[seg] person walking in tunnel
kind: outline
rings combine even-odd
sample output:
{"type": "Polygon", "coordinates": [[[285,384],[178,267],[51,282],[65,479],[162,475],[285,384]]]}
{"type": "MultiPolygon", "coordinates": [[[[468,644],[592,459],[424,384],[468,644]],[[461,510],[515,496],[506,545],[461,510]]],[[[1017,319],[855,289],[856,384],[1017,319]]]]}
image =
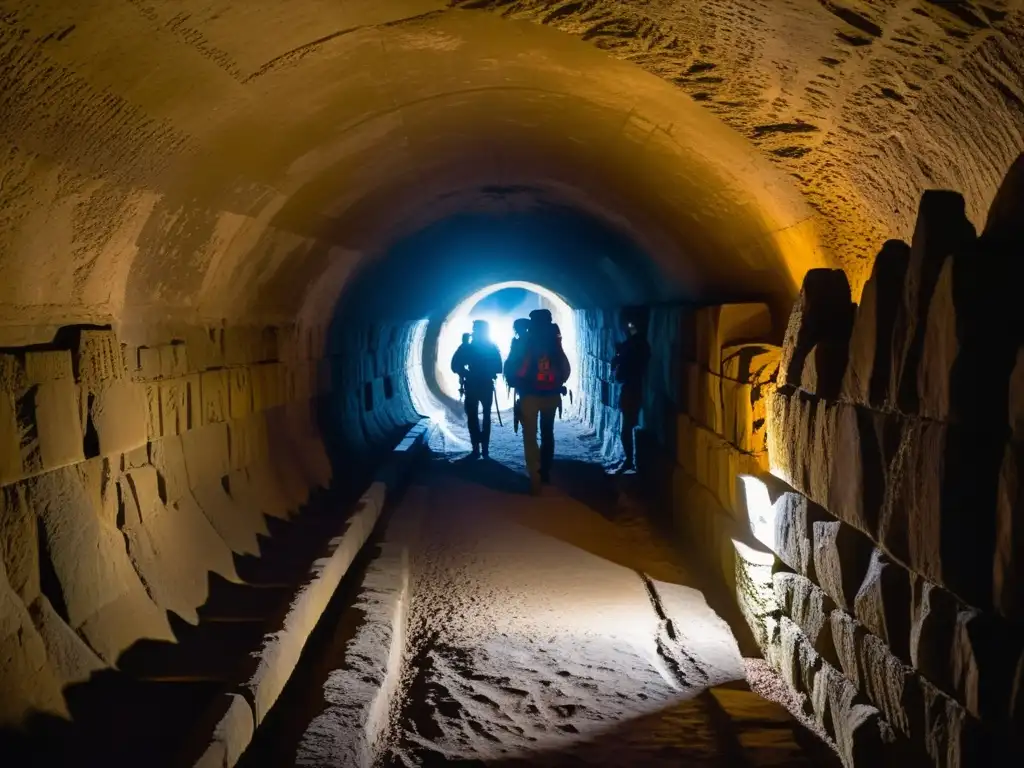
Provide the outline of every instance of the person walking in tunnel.
{"type": "Polygon", "coordinates": [[[518,433],[518,427],[521,422],[521,414],[519,392],[515,389],[514,380],[516,376],[515,370],[509,366],[511,361],[520,359],[522,347],[526,342],[530,324],[529,318],[517,318],[513,324],[514,335],[510,345],[510,350],[504,366],[503,374],[509,389],[515,391],[513,403],[513,424],[514,432],[518,433]]]}
{"type": "Polygon", "coordinates": [[[634,431],[639,424],[639,419],[643,398],[644,380],[650,356],[650,349],[646,339],[639,331],[637,324],[631,320],[626,324],[627,338],[617,346],[617,350],[612,362],[613,375],[620,384],[619,408],[622,415],[621,430],[621,442],[625,457],[624,463],[617,469],[619,473],[635,471],[634,440],[634,431]]]}
{"type": "Polygon", "coordinates": [[[542,484],[549,482],[554,452],[554,421],[561,402],[561,390],[571,373],[570,363],[563,350],[549,310],[539,309],[530,312],[530,325],[525,344],[520,345],[516,351],[517,357],[510,356],[505,368],[512,372],[512,384],[520,394],[520,410],[522,421],[525,458],[530,479],[531,493],[539,495],[542,484]],[[537,437],[538,417],[540,422],[541,443],[538,449],[537,437]]]}
{"type": "Polygon", "coordinates": [[[451,367],[463,383],[465,397],[464,403],[472,446],[471,458],[488,457],[491,426],[491,413],[494,397],[494,381],[502,369],[501,355],[497,347],[489,338],[489,324],[483,320],[474,320],[472,338],[469,344],[464,343],[458,348],[452,358],[451,367]],[[483,411],[481,423],[479,411],[483,411]]]}
{"type": "Polygon", "coordinates": [[[455,368],[455,359],[466,359],[470,352],[469,348],[471,343],[472,333],[463,333],[461,343],[453,357],[452,366],[453,372],[457,373],[459,377],[459,391],[460,399],[464,398],[465,394],[465,376],[455,368]]]}

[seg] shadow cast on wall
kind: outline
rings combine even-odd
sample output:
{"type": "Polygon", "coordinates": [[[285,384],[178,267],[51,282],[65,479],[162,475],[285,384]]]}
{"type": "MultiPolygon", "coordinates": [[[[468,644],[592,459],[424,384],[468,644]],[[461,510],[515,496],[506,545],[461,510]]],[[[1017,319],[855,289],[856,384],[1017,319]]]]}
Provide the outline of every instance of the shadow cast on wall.
{"type": "Polygon", "coordinates": [[[367,452],[345,472],[335,472],[331,488],[313,493],[307,503],[290,520],[264,515],[268,534],[257,534],[260,555],[232,553],[239,584],[209,571],[207,601],[197,609],[199,624],[193,625],[171,611],[166,612],[175,641],[138,639],[118,657],[117,667],[96,671],[85,681],[67,686],[63,692],[70,719],[44,713],[33,713],[20,728],[0,728],[0,752],[5,764],[57,768],[86,765],[167,767],[176,765],[189,741],[203,723],[218,696],[252,674],[250,653],[260,648],[266,633],[278,629],[297,588],[308,576],[310,564],[322,554],[324,543],[339,533],[360,495],[372,480],[372,469],[392,446],[386,444],[378,450],[367,452]]]}

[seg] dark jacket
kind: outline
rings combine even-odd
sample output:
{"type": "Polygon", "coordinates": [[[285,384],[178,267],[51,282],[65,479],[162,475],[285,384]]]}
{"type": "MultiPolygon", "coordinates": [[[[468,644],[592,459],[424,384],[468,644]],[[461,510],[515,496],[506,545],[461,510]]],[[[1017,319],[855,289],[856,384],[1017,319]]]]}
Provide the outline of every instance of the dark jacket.
{"type": "Polygon", "coordinates": [[[519,361],[521,361],[526,341],[526,335],[514,338],[511,342],[509,355],[504,364],[503,370],[503,374],[509,387],[516,387],[516,373],[519,361]]]}
{"type": "Polygon", "coordinates": [[[467,387],[474,388],[489,387],[494,378],[502,371],[502,363],[499,350],[493,342],[487,341],[475,341],[469,344],[461,344],[452,358],[451,370],[465,379],[467,387]]]}
{"type": "Polygon", "coordinates": [[[624,387],[636,388],[641,386],[646,372],[650,356],[650,349],[645,338],[638,334],[629,337],[619,345],[617,352],[612,361],[612,367],[616,381],[622,383],[624,387]]]}
{"type": "Polygon", "coordinates": [[[551,325],[532,330],[523,343],[513,347],[505,364],[506,377],[510,385],[516,388],[521,395],[558,395],[561,387],[568,379],[571,373],[570,363],[551,325]],[[555,385],[553,389],[538,386],[534,378],[536,371],[536,361],[544,356],[548,357],[555,385]]]}

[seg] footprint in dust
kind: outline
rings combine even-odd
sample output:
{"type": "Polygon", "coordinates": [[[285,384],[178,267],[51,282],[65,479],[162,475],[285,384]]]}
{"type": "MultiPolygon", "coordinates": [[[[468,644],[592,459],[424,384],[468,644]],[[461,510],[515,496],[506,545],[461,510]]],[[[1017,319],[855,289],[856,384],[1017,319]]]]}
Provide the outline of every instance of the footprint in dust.
{"type": "Polygon", "coordinates": [[[522,698],[529,696],[529,692],[524,690],[511,687],[504,687],[503,690],[505,693],[522,698]]]}
{"type": "Polygon", "coordinates": [[[571,677],[571,673],[565,670],[561,670],[556,673],[563,678],[567,677],[571,677]]]}
{"type": "Polygon", "coordinates": [[[563,705],[554,705],[552,708],[560,717],[569,718],[575,715],[578,710],[582,708],[577,705],[565,704],[563,705]]]}
{"type": "Polygon", "coordinates": [[[534,704],[530,704],[525,708],[525,712],[531,716],[535,715],[539,715],[539,710],[534,704]]]}
{"type": "Polygon", "coordinates": [[[562,731],[566,733],[574,734],[578,734],[579,732],[577,728],[570,724],[562,724],[557,726],[558,730],[562,731]]]}

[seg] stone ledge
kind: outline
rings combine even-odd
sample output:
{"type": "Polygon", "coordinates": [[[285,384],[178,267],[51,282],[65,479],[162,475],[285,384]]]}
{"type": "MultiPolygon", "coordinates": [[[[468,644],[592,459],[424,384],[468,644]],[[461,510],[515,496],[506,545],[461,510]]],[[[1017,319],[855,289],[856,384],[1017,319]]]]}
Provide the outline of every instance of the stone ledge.
{"type": "Polygon", "coordinates": [[[323,557],[315,561],[311,567],[309,580],[300,588],[281,617],[279,630],[266,633],[262,649],[254,654],[247,677],[234,689],[225,692],[203,722],[207,732],[193,735],[191,752],[180,764],[206,768],[229,768],[237,762],[292,674],[307,640],[350,565],[369,537],[381,514],[389,496],[397,491],[418,452],[429,443],[431,426],[425,420],[412,427],[380,469],[373,483],[359,500],[357,512],[348,522],[345,531],[330,542],[323,557]]]}
{"type": "Polygon", "coordinates": [[[358,627],[347,646],[344,660],[333,669],[324,690],[325,711],[308,724],[306,732],[298,747],[296,763],[306,765],[373,765],[380,756],[391,706],[400,684],[402,655],[405,648],[410,591],[409,553],[405,546],[385,541],[367,570],[358,601],[362,611],[358,627]]]}

